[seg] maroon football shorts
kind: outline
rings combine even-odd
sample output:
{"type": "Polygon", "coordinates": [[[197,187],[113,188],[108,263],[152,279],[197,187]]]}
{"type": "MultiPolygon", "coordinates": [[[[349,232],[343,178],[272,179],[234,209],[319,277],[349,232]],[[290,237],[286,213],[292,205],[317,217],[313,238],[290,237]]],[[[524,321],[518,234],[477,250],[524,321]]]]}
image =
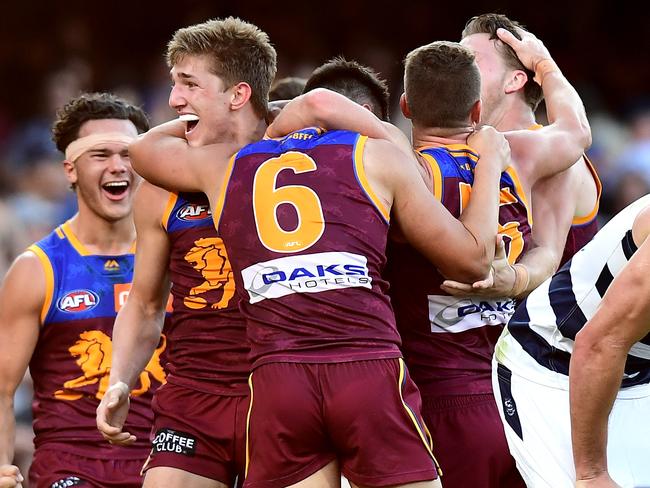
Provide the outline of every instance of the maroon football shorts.
{"type": "Polygon", "coordinates": [[[325,364],[305,363],[271,363],[260,366],[251,375],[252,402],[249,423],[247,477],[244,486],[251,488],[279,488],[295,483],[311,475],[335,459],[339,460],[342,473],[354,484],[376,487],[437,479],[437,469],[431,450],[431,440],[420,414],[421,402],[418,390],[410,378],[402,360],[396,358],[325,364]]]}
{"type": "Polygon", "coordinates": [[[457,395],[428,397],[423,390],[423,405],[422,414],[434,440],[433,451],[443,471],[442,482],[444,488],[465,488],[470,487],[493,488],[525,488],[525,484],[518,471],[508,448],[501,419],[499,415],[493,394],[457,395]]]}
{"type": "Polygon", "coordinates": [[[236,478],[242,481],[245,461],[245,448],[246,418],[248,411],[248,396],[233,396],[217,395],[167,383],[156,391],[152,404],[154,415],[152,450],[144,471],[156,467],[172,467],[218,481],[232,487],[236,478]]]}
{"type": "Polygon", "coordinates": [[[91,458],[53,448],[38,448],[34,454],[33,461],[29,471],[30,488],[67,488],[71,487],[96,488],[138,488],[142,486],[143,478],[140,473],[147,455],[141,450],[134,452],[134,459],[91,458]]]}

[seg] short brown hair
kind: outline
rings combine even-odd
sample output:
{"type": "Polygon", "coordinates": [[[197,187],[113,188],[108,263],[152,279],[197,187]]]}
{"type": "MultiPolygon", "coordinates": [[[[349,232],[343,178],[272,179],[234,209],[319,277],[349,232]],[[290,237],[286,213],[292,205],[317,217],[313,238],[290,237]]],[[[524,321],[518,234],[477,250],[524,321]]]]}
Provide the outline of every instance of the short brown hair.
{"type": "Polygon", "coordinates": [[[286,77],[275,81],[272,88],[269,93],[269,100],[271,101],[290,100],[302,94],[307,80],[303,78],[295,77],[286,77]]]}
{"type": "Polygon", "coordinates": [[[142,109],[133,105],[121,98],[109,93],[84,93],[69,102],[57,111],[56,118],[52,128],[52,138],[58,150],[64,153],[69,144],[78,138],[80,127],[86,122],[90,120],[112,119],[129,120],[133,123],[139,133],[146,132],[149,128],[149,122],[146,115],[142,109]]]}
{"type": "Polygon", "coordinates": [[[359,104],[368,104],[375,115],[382,120],[388,121],[389,91],[386,82],[371,68],[352,60],[346,60],[343,56],[338,56],[315,69],[305,85],[304,93],[317,88],[326,88],[343,95],[359,104]]]}
{"type": "Polygon", "coordinates": [[[413,120],[427,127],[440,127],[451,128],[467,126],[472,106],[480,99],[480,75],[473,52],[457,43],[445,41],[437,41],[413,50],[406,56],[404,81],[406,98],[413,120]]]}
{"type": "Polygon", "coordinates": [[[506,44],[500,41],[496,33],[498,28],[504,28],[513,34],[518,39],[522,39],[517,29],[525,30],[524,26],[517,22],[511,20],[505,15],[493,13],[488,13],[473,17],[468,21],[462,33],[462,38],[475,34],[489,34],[489,40],[499,41],[494,44],[509,68],[515,70],[523,70],[526,74],[528,79],[524,87],[523,93],[525,101],[531,108],[534,112],[543,98],[543,93],[541,87],[533,80],[534,76],[533,72],[525,68],[512,48],[506,44]]]}
{"type": "Polygon", "coordinates": [[[254,25],[233,17],[223,19],[214,19],[177,30],[168,44],[166,56],[167,64],[171,67],[188,55],[209,57],[212,63],[212,72],[221,78],[228,87],[232,86],[240,82],[247,82],[252,89],[251,104],[258,115],[265,116],[268,109],[268,93],[276,72],[276,52],[271,44],[267,34],[254,25]]]}

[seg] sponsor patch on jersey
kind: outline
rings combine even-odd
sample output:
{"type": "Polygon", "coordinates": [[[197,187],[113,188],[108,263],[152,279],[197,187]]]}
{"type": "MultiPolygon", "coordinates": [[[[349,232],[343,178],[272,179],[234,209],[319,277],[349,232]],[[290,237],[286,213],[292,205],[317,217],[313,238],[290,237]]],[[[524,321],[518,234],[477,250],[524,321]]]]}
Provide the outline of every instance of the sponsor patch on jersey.
{"type": "Polygon", "coordinates": [[[69,487],[78,486],[85,482],[76,476],[70,476],[59,480],[51,484],[49,488],[65,488],[69,487]]]}
{"type": "Polygon", "coordinates": [[[482,300],[478,297],[464,298],[442,295],[428,295],[429,315],[432,333],[455,333],[486,326],[505,326],[514,312],[515,304],[514,300],[509,298],[497,299],[488,299],[482,300]]]}
{"type": "Polygon", "coordinates": [[[58,309],[64,312],[75,313],[89,311],[98,305],[99,301],[98,295],[92,291],[88,290],[75,290],[67,293],[62,297],[59,300],[57,304],[58,309]]]}
{"type": "MultiPolygon", "coordinates": [[[[117,314],[125,304],[132,286],[132,283],[121,283],[119,284],[114,284],[114,310],[117,314]]],[[[172,305],[173,299],[170,293],[166,305],[166,312],[169,313],[173,312],[172,305]]]]}
{"type": "Polygon", "coordinates": [[[241,271],[245,289],[249,292],[249,303],[254,303],[267,299],[277,298],[295,293],[317,293],[325,291],[355,287],[372,288],[372,281],[367,266],[367,258],[361,255],[345,252],[324,252],[279,258],[250,266],[241,271]]]}
{"type": "Polygon", "coordinates": [[[180,208],[177,212],[177,218],[184,221],[190,221],[201,220],[211,218],[211,211],[209,205],[205,204],[199,204],[187,203],[180,208]]]}
{"type": "Polygon", "coordinates": [[[197,442],[195,437],[187,433],[166,428],[162,428],[157,431],[152,444],[154,453],[159,453],[166,452],[179,454],[191,457],[195,455],[196,444],[197,442]]]}

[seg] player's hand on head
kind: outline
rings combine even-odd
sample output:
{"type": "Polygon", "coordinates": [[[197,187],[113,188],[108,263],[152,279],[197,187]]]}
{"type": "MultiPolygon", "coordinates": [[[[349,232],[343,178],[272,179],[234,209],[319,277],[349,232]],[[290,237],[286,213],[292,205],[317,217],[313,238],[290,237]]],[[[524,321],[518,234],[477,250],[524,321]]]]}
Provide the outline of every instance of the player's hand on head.
{"type": "Polygon", "coordinates": [[[445,280],[441,286],[442,290],[454,296],[479,296],[489,298],[495,298],[508,297],[514,286],[516,278],[516,274],[512,266],[509,264],[505,250],[505,245],[501,235],[497,235],[495,256],[488,276],[483,280],[477,281],[471,284],[462,283],[451,280],[445,280]]]}
{"type": "Polygon", "coordinates": [[[537,64],[544,59],[552,59],[550,53],[541,40],[531,33],[521,29],[516,30],[521,37],[521,41],[507,29],[499,28],[496,33],[500,40],[507,44],[512,48],[523,65],[531,71],[535,71],[537,64]]]}
{"type": "Polygon", "coordinates": [[[510,164],[510,146],[504,135],[491,126],[485,125],[477,129],[468,137],[467,144],[479,154],[479,164],[484,161],[488,161],[492,164],[498,164],[503,172],[510,164]]]}
{"type": "Polygon", "coordinates": [[[127,384],[119,382],[113,385],[107,390],[96,411],[96,425],[102,436],[112,444],[123,445],[129,445],[136,441],[136,437],[128,432],[124,432],[123,428],[129,409],[129,390],[127,384]]]}
{"type": "Polygon", "coordinates": [[[0,465],[0,488],[21,488],[24,479],[18,467],[14,465],[0,465]]]}

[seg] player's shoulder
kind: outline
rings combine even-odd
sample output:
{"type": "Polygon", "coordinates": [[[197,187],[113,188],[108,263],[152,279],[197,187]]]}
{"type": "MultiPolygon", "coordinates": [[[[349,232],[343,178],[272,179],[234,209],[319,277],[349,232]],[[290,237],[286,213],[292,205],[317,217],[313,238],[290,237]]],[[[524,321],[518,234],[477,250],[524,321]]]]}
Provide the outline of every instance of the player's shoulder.
{"type": "Polygon", "coordinates": [[[145,180],[137,188],[134,198],[134,213],[140,218],[147,216],[154,220],[160,220],[171,200],[178,196],[145,180]]]}
{"type": "Polygon", "coordinates": [[[632,227],[633,237],[636,245],[639,246],[645,242],[650,234],[650,203],[644,207],[644,208],[640,210],[635,219],[632,227]]]}

